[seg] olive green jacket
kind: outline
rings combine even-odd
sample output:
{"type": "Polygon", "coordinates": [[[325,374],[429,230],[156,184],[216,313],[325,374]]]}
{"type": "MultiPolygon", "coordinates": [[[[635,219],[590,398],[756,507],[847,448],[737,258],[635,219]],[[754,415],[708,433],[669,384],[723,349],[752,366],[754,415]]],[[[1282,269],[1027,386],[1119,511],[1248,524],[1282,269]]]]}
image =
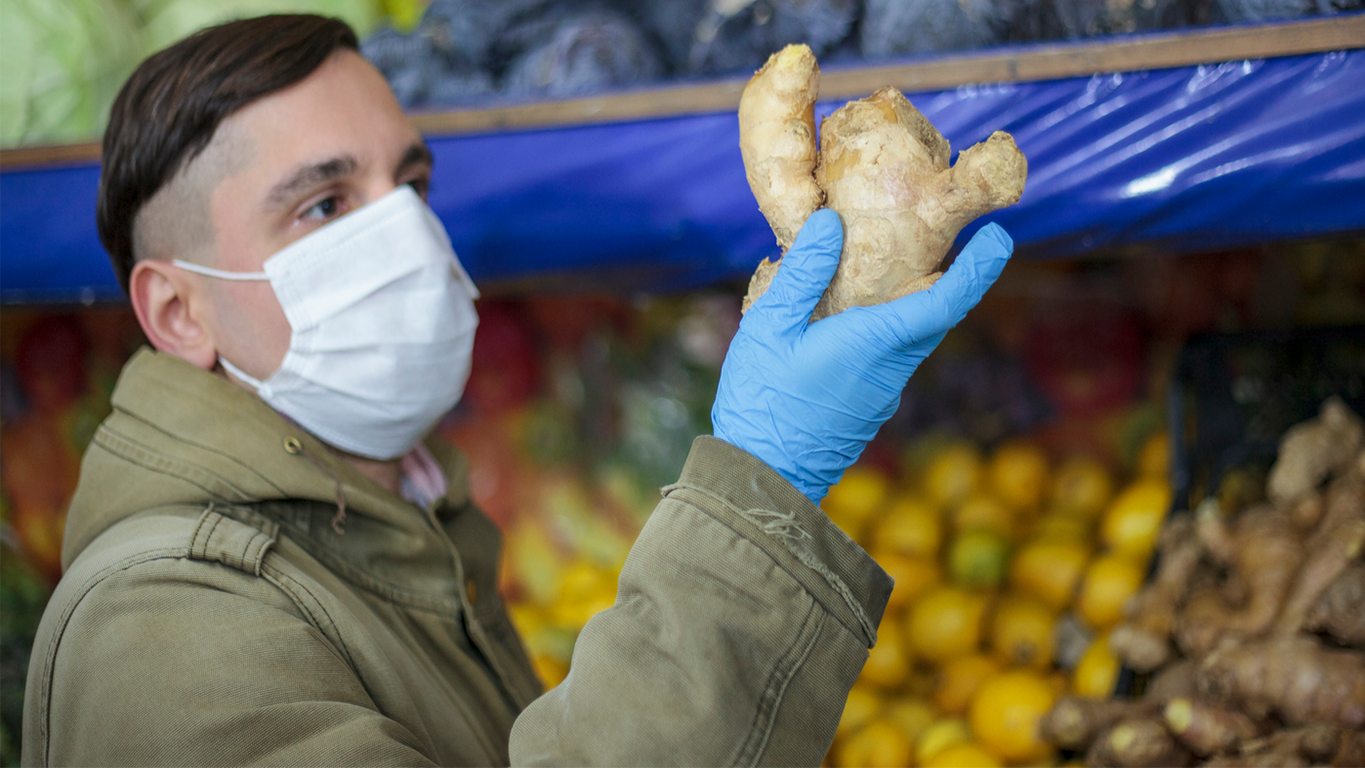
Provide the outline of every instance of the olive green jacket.
{"type": "Polygon", "coordinates": [[[25,705],[23,759],[27,765],[176,765],[245,764],[380,765],[604,764],[816,765],[832,739],[844,699],[867,657],[892,582],[882,570],[803,496],[754,457],[714,438],[698,438],[678,483],[670,486],[629,554],[614,607],[592,618],[578,639],[568,680],[544,696],[496,591],[500,533],[470,502],[461,455],[433,441],[430,445],[450,480],[447,497],[423,510],[369,480],[252,394],[172,356],[142,351],[125,367],[114,396],[114,412],[100,428],[83,462],[80,484],[69,511],[63,550],[65,574],[44,614],[31,658],[25,705]]]}

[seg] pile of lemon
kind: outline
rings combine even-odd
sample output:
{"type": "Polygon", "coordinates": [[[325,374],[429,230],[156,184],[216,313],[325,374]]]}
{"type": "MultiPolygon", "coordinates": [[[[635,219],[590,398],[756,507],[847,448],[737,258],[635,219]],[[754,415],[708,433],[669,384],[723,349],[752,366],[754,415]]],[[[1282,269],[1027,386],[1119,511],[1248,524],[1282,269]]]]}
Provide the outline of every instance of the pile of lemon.
{"type": "Polygon", "coordinates": [[[1067,456],[1055,466],[1038,446],[1025,440],[1004,443],[988,455],[967,442],[942,445],[897,477],[860,465],[850,469],[821,505],[831,518],[872,554],[896,582],[878,632],[878,641],[848,699],[827,764],[838,766],[979,766],[1056,764],[1055,751],[1037,736],[1038,721],[1064,692],[1106,699],[1113,691],[1120,664],[1108,648],[1107,634],[1122,618],[1124,605],[1140,587],[1170,502],[1167,439],[1160,433],[1149,438],[1138,457],[1131,482],[1116,492],[1115,478],[1104,462],[1082,455],[1067,456]]]}

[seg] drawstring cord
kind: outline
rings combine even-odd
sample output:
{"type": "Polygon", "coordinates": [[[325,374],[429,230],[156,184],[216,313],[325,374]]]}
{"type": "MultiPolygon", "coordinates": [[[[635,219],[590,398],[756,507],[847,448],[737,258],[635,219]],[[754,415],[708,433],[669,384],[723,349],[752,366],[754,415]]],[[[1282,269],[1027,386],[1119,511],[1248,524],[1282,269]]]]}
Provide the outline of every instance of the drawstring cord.
{"type": "Polygon", "coordinates": [[[337,511],[331,522],[331,526],[338,535],[345,535],[346,509],[346,500],[341,477],[324,462],[307,450],[300,441],[291,439],[292,442],[287,441],[286,450],[302,456],[334,481],[334,492],[337,511]]]}

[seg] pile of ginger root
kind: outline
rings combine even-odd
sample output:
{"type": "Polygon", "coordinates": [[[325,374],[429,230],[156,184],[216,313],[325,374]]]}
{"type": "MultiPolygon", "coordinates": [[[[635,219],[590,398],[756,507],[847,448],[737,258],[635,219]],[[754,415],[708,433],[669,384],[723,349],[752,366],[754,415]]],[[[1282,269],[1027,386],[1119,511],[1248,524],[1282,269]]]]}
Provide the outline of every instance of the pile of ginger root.
{"type": "Polygon", "coordinates": [[[1325,401],[1318,416],[1285,432],[1266,482],[1266,500],[1238,509],[1222,509],[1216,497],[1203,501],[1192,514],[1174,515],[1163,531],[1155,574],[1127,607],[1126,619],[1110,636],[1111,647],[1126,665],[1149,678],[1139,699],[1098,701],[1063,696],[1040,724],[1043,737],[1061,747],[1085,752],[1086,764],[1100,766],[1365,766],[1365,452],[1365,430],[1360,419],[1339,397],[1325,401]]]}
{"type": "MultiPolygon", "coordinates": [[[[900,92],[888,85],[864,99],[849,102],[821,122],[817,143],[814,108],[819,89],[819,68],[812,51],[806,45],[790,45],[773,55],[745,86],[739,107],[740,146],[749,185],[784,254],[811,213],[825,206],[837,211],[845,228],[843,248],[835,275],[812,316],[812,322],[852,307],[879,304],[931,286],[942,273],[937,270],[961,230],[978,217],[1019,201],[1027,174],[1027,162],[1010,135],[997,130],[987,140],[961,152],[955,164],[950,166],[950,144],[900,92]]],[[[765,259],[755,272],[743,304],[744,311],[767,290],[781,263],[765,259]]]]}

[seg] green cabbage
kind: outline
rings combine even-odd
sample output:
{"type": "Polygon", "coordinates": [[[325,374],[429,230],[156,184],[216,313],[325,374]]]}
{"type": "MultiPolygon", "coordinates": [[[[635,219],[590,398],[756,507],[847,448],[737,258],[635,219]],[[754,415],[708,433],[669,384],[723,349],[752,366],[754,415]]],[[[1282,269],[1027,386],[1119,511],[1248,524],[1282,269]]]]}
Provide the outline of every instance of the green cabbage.
{"type": "Polygon", "coordinates": [[[137,63],[142,48],[133,13],[121,0],[3,0],[0,4],[0,145],[76,142],[96,138],[107,120],[109,109],[121,85],[137,63]]]}
{"type": "Polygon", "coordinates": [[[275,13],[313,13],[339,18],[351,25],[360,37],[364,37],[374,28],[382,15],[377,0],[134,0],[134,5],[144,22],[145,53],[149,54],[162,49],[202,28],[231,20],[275,13]]]}

